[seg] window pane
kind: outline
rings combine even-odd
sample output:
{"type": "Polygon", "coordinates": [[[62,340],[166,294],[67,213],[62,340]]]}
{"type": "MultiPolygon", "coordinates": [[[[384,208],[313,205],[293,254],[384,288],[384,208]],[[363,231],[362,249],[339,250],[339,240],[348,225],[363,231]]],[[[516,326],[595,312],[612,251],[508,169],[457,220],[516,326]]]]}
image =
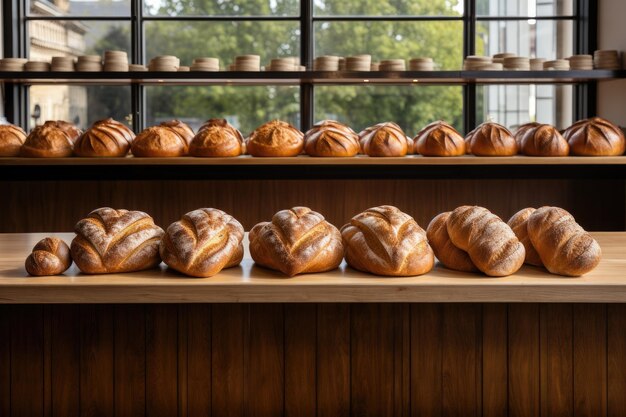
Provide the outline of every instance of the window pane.
{"type": "Polygon", "coordinates": [[[573,49],[573,21],[565,21],[522,20],[524,21],[498,21],[478,22],[477,27],[476,50],[478,54],[491,55],[502,52],[508,52],[517,54],[521,56],[551,59],[571,57],[573,49]]]}
{"type": "Polygon", "coordinates": [[[315,56],[330,55],[347,56],[361,54],[372,54],[372,61],[398,58],[407,59],[425,56],[432,57],[439,69],[458,69],[462,63],[463,40],[462,22],[449,21],[439,22],[421,21],[419,22],[316,22],[314,26],[315,48],[315,56]]]}
{"type": "Polygon", "coordinates": [[[30,7],[27,9],[31,15],[56,16],[130,16],[130,8],[131,0],[32,0],[28,0],[30,7]]]}
{"type": "Polygon", "coordinates": [[[147,15],[170,16],[261,16],[269,15],[276,16],[299,16],[300,12],[299,0],[233,0],[229,1],[219,0],[191,1],[187,0],[144,0],[144,11],[147,15]]]}
{"type": "Polygon", "coordinates": [[[573,88],[569,85],[491,85],[477,87],[477,119],[478,123],[489,120],[497,122],[513,129],[524,123],[532,121],[551,124],[560,129],[564,129],[573,123],[573,88]]]}
{"type": "Polygon", "coordinates": [[[225,67],[233,61],[236,55],[249,54],[257,54],[261,55],[263,66],[275,57],[292,56],[300,56],[300,31],[298,22],[210,22],[154,21],[145,23],[146,41],[146,57],[148,61],[155,56],[164,55],[174,55],[180,57],[182,65],[190,65],[195,57],[220,57],[220,66],[225,67]]]}
{"type": "Polygon", "coordinates": [[[112,117],[117,120],[131,125],[131,90],[129,86],[79,86],[57,85],[37,85],[29,87],[30,115],[35,114],[34,110],[38,105],[41,117],[35,119],[31,116],[29,120],[29,127],[31,128],[48,120],[65,120],[74,123],[84,130],[94,122],[108,117],[112,117]]]}
{"type": "Polygon", "coordinates": [[[458,86],[360,86],[320,86],[315,88],[315,120],[334,119],[347,124],[357,131],[377,123],[387,121],[393,121],[397,123],[404,129],[406,134],[412,137],[425,125],[436,120],[446,120],[461,132],[463,127],[462,110],[462,87],[458,86]]]}
{"type": "Polygon", "coordinates": [[[476,0],[476,10],[478,16],[558,16],[573,15],[573,0],[476,0]]]}
{"type": "Polygon", "coordinates": [[[431,15],[454,16],[463,14],[463,0],[411,0],[413,1],[397,0],[352,1],[340,0],[314,0],[314,13],[321,16],[344,15],[356,15],[360,16],[367,15],[407,15],[422,16],[431,15]]]}
{"type": "Polygon", "coordinates": [[[253,87],[247,86],[212,86],[208,87],[186,86],[147,86],[146,90],[147,98],[147,126],[155,125],[163,121],[177,118],[186,122],[196,131],[205,120],[212,118],[225,118],[247,135],[258,126],[272,119],[278,119],[286,121],[300,127],[299,87],[286,86],[253,87]]]}

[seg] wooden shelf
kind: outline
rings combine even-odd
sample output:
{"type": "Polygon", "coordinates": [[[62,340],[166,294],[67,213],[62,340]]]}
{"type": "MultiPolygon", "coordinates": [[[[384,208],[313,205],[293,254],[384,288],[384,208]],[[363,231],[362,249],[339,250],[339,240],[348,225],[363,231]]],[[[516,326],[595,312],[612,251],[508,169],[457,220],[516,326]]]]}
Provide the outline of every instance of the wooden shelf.
{"type": "MultiPolygon", "coordinates": [[[[293,278],[287,278],[279,273],[255,266],[247,249],[241,266],[225,270],[211,278],[201,279],[185,277],[164,267],[135,273],[90,276],[80,274],[75,265],[62,276],[48,277],[27,277],[23,262],[34,244],[47,234],[0,234],[0,303],[130,303],[301,302],[572,302],[591,303],[626,302],[626,232],[599,232],[593,234],[603,249],[603,258],[599,266],[589,274],[578,278],[565,278],[550,274],[539,268],[525,266],[511,277],[489,278],[482,275],[457,272],[438,266],[425,276],[405,278],[385,278],[358,272],[343,264],[339,269],[325,273],[301,275],[293,278]]],[[[69,243],[74,234],[56,234],[69,243]]]]}

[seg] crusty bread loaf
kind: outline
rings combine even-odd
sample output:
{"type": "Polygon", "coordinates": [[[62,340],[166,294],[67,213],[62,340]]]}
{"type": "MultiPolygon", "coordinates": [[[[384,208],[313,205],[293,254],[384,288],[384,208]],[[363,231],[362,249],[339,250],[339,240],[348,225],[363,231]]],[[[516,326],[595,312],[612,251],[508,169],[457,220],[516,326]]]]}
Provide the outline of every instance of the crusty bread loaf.
{"type": "Polygon", "coordinates": [[[96,122],[75,141],[74,148],[75,155],[83,157],[121,157],[126,155],[135,136],[132,130],[125,125],[111,118],[107,118],[96,122]]]}
{"type": "Polygon", "coordinates": [[[434,267],[434,256],[433,251],[429,245],[426,233],[415,221],[412,217],[393,206],[381,206],[368,209],[352,218],[349,224],[344,225],[341,230],[345,248],[345,257],[348,264],[358,270],[385,276],[412,276],[425,274],[434,267]]]}
{"type": "Polygon", "coordinates": [[[525,251],[525,263],[536,266],[544,266],[538,253],[535,249],[528,234],[527,224],[529,217],[537,210],[534,208],[528,207],[530,208],[524,208],[513,215],[508,222],[509,225],[519,240],[524,245],[525,251]]]}
{"type": "Polygon", "coordinates": [[[20,127],[15,125],[8,124],[6,125],[0,125],[0,157],[14,157],[19,155],[21,147],[25,141],[27,136],[24,130],[20,127]]]}
{"type": "Polygon", "coordinates": [[[359,139],[362,153],[372,157],[394,157],[405,156],[408,152],[410,139],[405,134],[401,128],[396,123],[390,122],[385,122],[374,125],[365,129],[359,133],[359,139]]]}
{"type": "Polygon", "coordinates": [[[521,145],[522,139],[527,132],[531,129],[540,125],[540,123],[536,122],[529,122],[524,124],[523,124],[518,127],[514,134],[514,138],[516,142],[518,145],[518,149],[521,154],[521,145]]]}
{"type": "Polygon", "coordinates": [[[324,120],[314,125],[310,130],[306,132],[304,137],[305,145],[305,152],[307,155],[321,157],[349,157],[357,155],[360,150],[359,137],[351,128],[339,122],[332,120],[324,120]]]}
{"type": "Polygon", "coordinates": [[[599,264],[601,257],[601,249],[597,241],[578,224],[570,213],[563,209],[556,207],[541,207],[530,216],[527,222],[527,229],[530,240],[538,253],[545,267],[552,273],[567,276],[580,276],[591,271],[599,264]]]}
{"type": "Polygon", "coordinates": [[[232,157],[241,155],[246,152],[246,146],[243,136],[240,131],[233,126],[224,119],[210,119],[204,123],[196,135],[191,142],[189,149],[189,154],[193,156],[202,157],[232,157]]]}
{"type": "Polygon", "coordinates": [[[565,131],[563,135],[570,145],[570,151],[572,155],[585,156],[618,156],[624,154],[626,147],[626,141],[623,133],[621,129],[607,120],[598,117],[577,121],[565,131]]]}
{"type": "Polygon", "coordinates": [[[73,143],[82,135],[83,131],[72,123],[66,121],[60,120],[55,121],[57,127],[67,133],[73,143]]]}
{"type": "Polygon", "coordinates": [[[289,123],[278,120],[273,120],[258,127],[249,137],[246,142],[248,153],[253,156],[260,157],[291,157],[299,155],[302,152],[304,145],[303,133],[289,123]]]}
{"type": "Polygon", "coordinates": [[[414,139],[414,153],[426,156],[458,156],[466,154],[466,150],[464,138],[450,125],[443,121],[436,121],[426,126],[418,133],[414,139]]]}
{"type": "Polygon", "coordinates": [[[444,266],[450,269],[466,272],[474,272],[478,270],[472,261],[468,253],[456,247],[450,239],[447,229],[447,220],[452,212],[444,212],[432,219],[427,229],[427,235],[428,241],[433,250],[436,257],[444,266]]]}
{"type": "Polygon", "coordinates": [[[340,232],[336,227],[326,221],[322,215],[305,207],[295,207],[291,209],[279,211],[273,217],[271,222],[263,222],[254,226],[249,234],[251,256],[257,264],[280,271],[289,276],[293,276],[297,274],[319,272],[335,269],[339,266],[343,258],[344,251],[340,232]]]}
{"type": "Polygon", "coordinates": [[[519,143],[522,154],[529,156],[565,156],[569,155],[569,145],[558,130],[553,126],[546,124],[539,124],[535,126],[527,128],[521,138],[519,143]]]}
{"type": "Polygon", "coordinates": [[[157,126],[147,128],[139,133],[131,145],[131,151],[134,156],[141,157],[173,157],[184,156],[188,154],[189,144],[194,136],[193,130],[183,122],[176,120],[164,122],[157,126]]]}
{"type": "Polygon", "coordinates": [[[487,122],[482,124],[469,134],[467,140],[469,144],[468,152],[478,156],[512,156],[518,153],[518,147],[516,142],[510,131],[503,126],[499,124],[491,122],[487,122]]]}
{"type": "Polygon", "coordinates": [[[485,208],[476,206],[461,206],[454,210],[450,215],[447,221],[447,230],[453,244],[460,249],[468,253],[475,266],[484,273],[491,276],[506,276],[515,273],[523,264],[525,257],[524,245],[518,240],[511,228],[498,217],[485,208]]]}
{"type": "Polygon", "coordinates": [[[20,150],[20,155],[26,157],[67,157],[72,155],[74,142],[75,138],[73,136],[74,130],[69,128],[66,122],[61,123],[57,121],[46,121],[43,125],[35,127],[31,132],[22,146],[20,150]]]}
{"type": "Polygon", "coordinates": [[[161,228],[155,225],[152,218],[147,214],[141,211],[117,210],[106,207],[94,210],[86,218],[79,221],[75,227],[76,236],[71,243],[71,252],[73,260],[82,272],[90,274],[115,273],[136,271],[156,267],[161,261],[159,254],[159,243],[164,232],[161,228]]]}
{"type": "Polygon", "coordinates": [[[241,224],[231,216],[220,210],[211,208],[203,208],[186,213],[180,220],[171,224],[167,229],[160,243],[160,257],[170,267],[184,274],[195,277],[209,277],[215,275],[223,269],[238,265],[243,257],[243,242],[244,230],[241,224]]]}
{"type": "Polygon", "coordinates": [[[61,239],[54,237],[46,237],[37,243],[34,247],[31,254],[27,258],[25,262],[25,269],[31,275],[36,276],[59,275],[66,271],[71,265],[72,261],[68,245],[61,239]]]}

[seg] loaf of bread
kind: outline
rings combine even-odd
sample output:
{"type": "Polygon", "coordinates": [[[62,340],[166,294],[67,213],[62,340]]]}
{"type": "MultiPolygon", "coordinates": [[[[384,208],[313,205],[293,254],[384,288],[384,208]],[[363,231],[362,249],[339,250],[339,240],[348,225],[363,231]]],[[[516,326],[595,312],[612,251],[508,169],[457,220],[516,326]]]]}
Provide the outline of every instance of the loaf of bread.
{"type": "Polygon", "coordinates": [[[19,155],[21,147],[25,141],[27,136],[24,130],[20,127],[15,125],[8,124],[6,125],[0,125],[0,157],[14,157],[19,155]]]}
{"type": "Polygon", "coordinates": [[[527,221],[527,229],[529,238],[540,257],[543,264],[551,273],[567,276],[580,276],[591,271],[599,264],[601,257],[601,249],[597,241],[576,222],[572,215],[565,210],[557,207],[542,207],[533,212],[527,221]]]}
{"type": "Polygon", "coordinates": [[[527,128],[521,138],[519,143],[522,154],[529,156],[567,156],[569,153],[569,145],[558,130],[553,126],[546,124],[539,124],[536,126],[527,128]]]}
{"type": "Polygon", "coordinates": [[[442,265],[450,269],[466,272],[474,272],[478,271],[467,252],[460,249],[455,246],[450,239],[447,229],[447,220],[452,212],[444,212],[433,218],[427,228],[427,235],[428,241],[433,250],[436,257],[442,265]]]}
{"type": "Polygon", "coordinates": [[[153,219],[147,214],[140,211],[118,210],[106,207],[94,210],[86,218],[79,221],[75,227],[76,236],[71,243],[71,252],[73,260],[81,271],[88,274],[117,273],[143,270],[157,266],[161,261],[159,254],[159,243],[164,232],[161,228],[155,225],[153,219]]]}
{"type": "Polygon", "coordinates": [[[189,149],[190,156],[205,157],[235,157],[246,153],[246,147],[244,138],[240,131],[233,126],[224,119],[211,119],[205,122],[191,142],[189,149]]]}
{"type": "Polygon", "coordinates": [[[273,120],[258,127],[248,138],[246,143],[249,154],[256,157],[291,157],[299,155],[302,152],[304,145],[303,133],[289,123],[278,120],[273,120]]]}
{"type": "Polygon", "coordinates": [[[157,126],[147,128],[139,133],[131,145],[131,151],[134,156],[141,157],[176,157],[188,155],[189,145],[194,136],[193,130],[183,122],[176,120],[172,121],[164,122],[157,126]]]}
{"type": "Polygon", "coordinates": [[[487,122],[482,124],[469,134],[466,140],[469,144],[468,152],[478,156],[512,156],[518,153],[518,147],[516,142],[510,131],[503,126],[492,122],[487,122]]]}
{"type": "Polygon", "coordinates": [[[318,157],[349,157],[357,155],[360,150],[359,137],[351,128],[339,122],[332,120],[324,120],[314,125],[310,130],[306,132],[304,137],[305,145],[305,154],[318,157]]]}
{"type": "Polygon", "coordinates": [[[75,155],[83,157],[121,157],[126,155],[135,136],[133,132],[130,128],[123,124],[110,118],[96,122],[78,138],[74,145],[74,151],[75,155]]]}
{"type": "Polygon", "coordinates": [[[240,223],[231,216],[220,210],[211,208],[205,208],[192,211],[184,215],[181,220],[171,224],[167,229],[160,243],[160,257],[170,267],[184,274],[195,277],[209,277],[215,275],[223,269],[238,265],[243,257],[243,243],[244,229],[240,223]]]}
{"type": "Polygon", "coordinates": [[[523,265],[525,258],[525,249],[509,226],[498,217],[485,208],[476,206],[461,206],[454,210],[447,219],[447,230],[452,243],[460,249],[468,253],[472,261],[480,271],[490,276],[506,276],[514,273],[523,265]]]}
{"type": "Polygon", "coordinates": [[[626,141],[623,133],[621,129],[607,120],[598,117],[577,121],[565,131],[563,135],[569,144],[571,154],[581,156],[618,156],[624,154],[626,147],[626,141]]]}
{"type": "Polygon", "coordinates": [[[301,273],[311,273],[332,270],[339,266],[343,258],[344,251],[340,232],[336,227],[326,221],[322,215],[305,207],[296,207],[277,212],[273,217],[271,222],[263,222],[254,226],[249,233],[250,253],[256,263],[265,267],[280,271],[289,276],[293,276],[301,273]]]}
{"type": "Polygon", "coordinates": [[[528,130],[538,126],[541,124],[537,122],[529,122],[524,124],[523,124],[518,127],[514,134],[514,138],[518,146],[518,150],[519,150],[521,154],[521,145],[523,136],[528,132],[528,130]]]}
{"type": "Polygon", "coordinates": [[[544,266],[538,253],[530,240],[528,233],[527,226],[528,220],[530,217],[536,210],[535,208],[526,208],[519,211],[511,217],[508,223],[520,242],[524,245],[525,251],[525,263],[536,266],[544,266]]]}
{"type": "Polygon", "coordinates": [[[25,269],[30,275],[37,276],[59,275],[66,271],[71,265],[72,261],[68,245],[61,239],[54,237],[46,237],[37,243],[34,247],[31,254],[27,258],[25,262],[25,269]]]}
{"type": "Polygon", "coordinates": [[[47,121],[42,125],[38,126],[33,129],[25,141],[20,150],[20,155],[26,157],[67,157],[72,155],[75,138],[75,129],[70,128],[66,122],[52,121],[47,121]]]}
{"type": "Polygon", "coordinates": [[[407,155],[410,140],[396,123],[390,122],[385,122],[374,125],[365,129],[359,133],[359,139],[362,153],[372,157],[397,157],[407,155]]]}
{"type": "Polygon", "coordinates": [[[55,121],[57,127],[67,133],[70,138],[75,143],[82,134],[82,130],[77,127],[73,124],[62,120],[57,120],[59,121],[55,121]]]}
{"type": "Polygon", "coordinates": [[[466,150],[464,138],[450,125],[443,121],[436,121],[426,126],[418,133],[414,139],[414,153],[426,156],[458,156],[466,154],[466,150]]]}
{"type": "Polygon", "coordinates": [[[342,227],[341,232],[344,241],[346,262],[353,268],[362,271],[384,276],[413,276],[425,274],[434,267],[434,256],[433,251],[429,245],[426,233],[415,221],[412,217],[393,206],[381,206],[368,209],[352,218],[349,224],[342,227]]]}

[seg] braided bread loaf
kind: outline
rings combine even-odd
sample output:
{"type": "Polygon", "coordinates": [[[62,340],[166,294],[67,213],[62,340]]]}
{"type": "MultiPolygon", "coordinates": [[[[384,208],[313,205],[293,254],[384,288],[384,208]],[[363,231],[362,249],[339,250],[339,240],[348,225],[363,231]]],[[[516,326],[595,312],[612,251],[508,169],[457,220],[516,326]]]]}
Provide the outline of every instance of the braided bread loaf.
{"type": "Polygon", "coordinates": [[[304,137],[306,154],[311,156],[326,157],[347,157],[354,156],[359,153],[360,147],[358,135],[349,127],[343,124],[333,120],[325,120],[314,125],[310,130],[306,132],[304,137]]]}
{"type": "Polygon", "coordinates": [[[528,220],[537,209],[531,208],[525,208],[513,215],[508,222],[509,225],[519,240],[524,245],[525,251],[525,263],[536,266],[544,266],[539,255],[529,238],[527,227],[528,220]]]}
{"type": "Polygon", "coordinates": [[[18,126],[9,124],[7,125],[0,125],[0,157],[13,157],[19,155],[21,147],[25,141],[27,136],[24,130],[18,126]]]}
{"type": "Polygon", "coordinates": [[[335,269],[340,265],[343,257],[343,246],[340,234],[336,227],[326,221],[322,215],[305,207],[296,207],[277,212],[273,217],[271,222],[263,222],[254,226],[249,233],[250,247],[250,253],[255,262],[263,266],[280,271],[289,276],[293,276],[300,273],[320,272],[335,269]]]}
{"type": "Polygon", "coordinates": [[[451,212],[444,212],[433,218],[427,228],[427,235],[428,241],[432,248],[438,260],[445,266],[450,269],[467,272],[474,272],[478,270],[467,253],[454,245],[450,239],[447,229],[447,222],[451,212]]]}
{"type": "Polygon", "coordinates": [[[434,266],[434,254],[428,243],[426,233],[415,221],[412,217],[393,206],[381,206],[368,209],[352,218],[350,222],[342,227],[341,232],[346,250],[345,255],[346,260],[350,266],[358,270],[386,276],[413,276],[428,273],[434,266]]]}
{"type": "Polygon", "coordinates": [[[74,147],[74,152],[77,156],[86,157],[121,157],[126,155],[135,136],[132,130],[123,124],[110,118],[97,121],[84,133],[76,141],[74,147]]]}
{"type": "Polygon", "coordinates": [[[228,268],[239,264],[243,257],[243,242],[244,230],[241,224],[231,216],[220,210],[211,208],[203,208],[186,213],[180,220],[171,224],[167,229],[160,243],[160,257],[170,267],[189,276],[200,277],[209,277],[215,275],[224,268],[228,268]]]}
{"type": "Polygon", "coordinates": [[[75,263],[82,272],[91,274],[129,272],[151,268],[156,266],[160,263],[159,250],[159,243],[164,232],[161,228],[155,225],[152,218],[146,213],[139,211],[117,210],[106,207],[92,211],[87,218],[80,220],[75,227],[76,236],[71,243],[71,252],[75,263]]]}
{"type": "Polygon", "coordinates": [[[70,249],[64,241],[55,237],[46,237],[37,243],[34,247],[31,254],[27,258],[25,262],[25,268],[28,273],[35,276],[58,275],[63,273],[71,266],[72,260],[70,254],[70,249]]]}

